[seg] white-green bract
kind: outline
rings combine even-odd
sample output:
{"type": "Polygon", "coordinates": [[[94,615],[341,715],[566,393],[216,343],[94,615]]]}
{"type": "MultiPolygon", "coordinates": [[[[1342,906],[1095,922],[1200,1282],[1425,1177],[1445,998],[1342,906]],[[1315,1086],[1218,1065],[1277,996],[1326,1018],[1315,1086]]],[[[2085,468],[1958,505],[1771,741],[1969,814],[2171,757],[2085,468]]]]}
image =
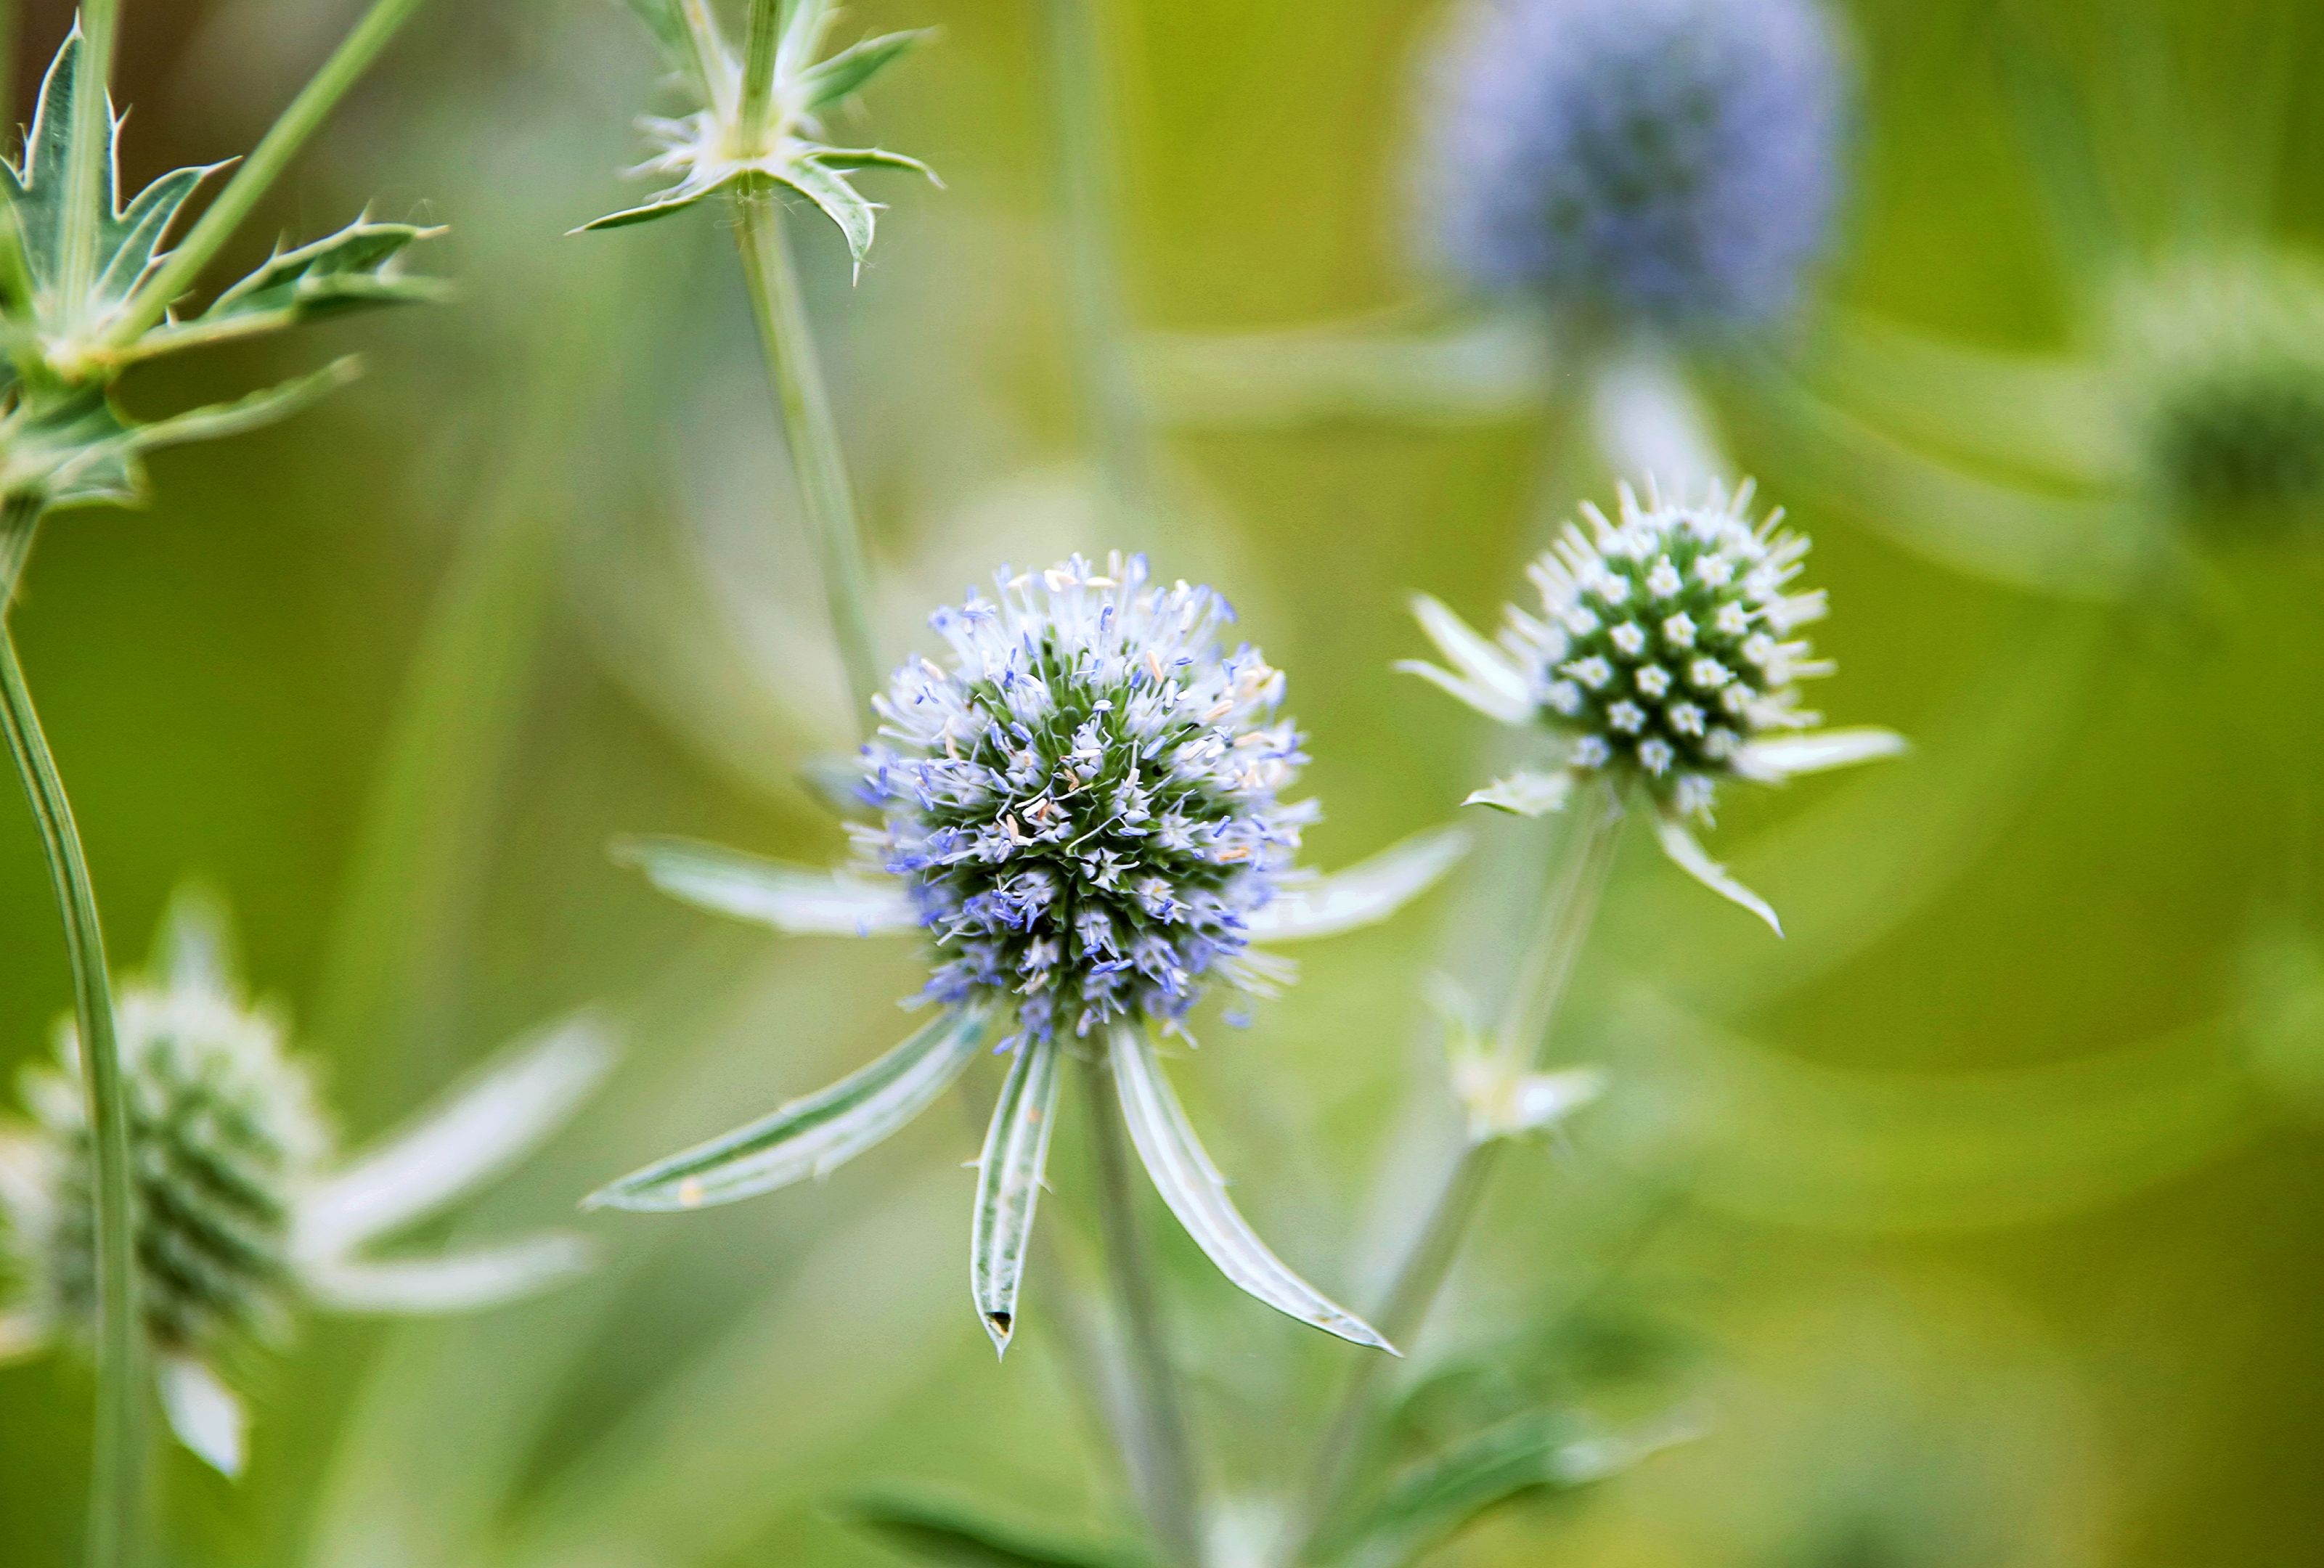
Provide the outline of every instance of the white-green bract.
{"type": "Polygon", "coordinates": [[[1466,845],[1457,830],[1426,832],[1333,878],[1299,872],[1294,859],[1314,807],[1280,799],[1303,761],[1296,731],[1275,715],[1284,678],[1250,647],[1222,648],[1230,607],[1208,587],[1151,583],[1145,558],[1112,557],[1102,567],[1078,557],[1039,573],[1000,574],[997,591],[933,616],[952,659],[908,662],[880,702],[881,738],[865,748],[863,798],[884,819],[856,829],[866,868],[822,873],[678,840],[638,841],[625,851],[667,892],[789,932],[925,935],[934,972],[919,999],[940,1015],[882,1059],[829,1089],[608,1186],[593,1202],[650,1211],[732,1201],[829,1171],[898,1129],[953,1082],[990,1039],[1014,1055],[982,1157],[972,1244],[974,1305],[999,1348],[1007,1345],[1065,1054],[1101,1053],[1110,1066],[1128,1130],[1159,1192],[1194,1239],[1235,1284],[1286,1313],[1361,1344],[1385,1344],[1373,1330],[1300,1280],[1266,1249],[1235,1210],[1161,1071],[1155,1049],[1213,982],[1259,992],[1288,970],[1251,947],[1336,933],[1382,919],[1443,874],[1466,845]]]}
{"type": "Polygon", "coordinates": [[[1818,730],[1820,715],[1800,708],[1795,682],[1831,672],[1794,632],[1826,613],[1824,595],[1791,591],[1809,540],[1782,529],[1780,508],[1757,525],[1750,521],[1751,484],[1730,495],[1715,484],[1699,505],[1665,502],[1651,484],[1645,505],[1625,484],[1615,520],[1591,504],[1528,571],[1543,600],[1538,614],[1511,607],[1498,641],[1486,640],[1435,599],[1420,596],[1415,613],[1451,668],[1410,660],[1401,665],[1498,721],[1547,729],[1553,739],[1546,766],[1517,773],[1471,795],[1467,802],[1531,816],[1561,808],[1578,786],[1591,781],[1651,806],[1665,853],[1689,873],[1782,930],[1772,909],[1711,859],[1692,833],[1689,819],[1710,823],[1719,782],[1731,777],[1764,783],[1898,753],[1904,742],[1881,729],[1818,730]]]}
{"type": "MultiPolygon", "coordinates": [[[[244,1410],[223,1373],[253,1346],[281,1342],[300,1306],[360,1313],[441,1313],[486,1306],[530,1294],[573,1275],[587,1258],[578,1238],[554,1232],[426,1258],[366,1258],[370,1244],[424,1219],[504,1170],[563,1122],[602,1077],[612,1055],[601,1030],[581,1020],[519,1046],[432,1113],[352,1159],[339,1160],[305,1065],[288,1052],[281,1019],[246,1001],[230,969],[223,925],[204,899],[181,894],[164,926],[156,977],[120,987],[118,1025],[135,1179],[141,1312],[166,1413],[181,1442],[224,1472],[237,1473],[244,1459],[244,1410]]],[[[29,1129],[0,1131],[0,1204],[26,1288],[23,1304],[0,1315],[0,1360],[62,1339],[89,1339],[98,1315],[89,1147],[75,1031],[60,1029],[57,1065],[25,1075],[29,1129]]]]}

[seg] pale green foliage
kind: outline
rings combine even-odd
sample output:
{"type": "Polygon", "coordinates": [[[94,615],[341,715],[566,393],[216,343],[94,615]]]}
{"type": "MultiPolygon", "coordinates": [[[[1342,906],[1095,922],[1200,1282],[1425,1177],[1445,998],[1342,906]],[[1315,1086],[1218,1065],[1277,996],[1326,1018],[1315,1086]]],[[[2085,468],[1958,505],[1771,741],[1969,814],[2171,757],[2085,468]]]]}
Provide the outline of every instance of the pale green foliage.
{"type": "Polygon", "coordinates": [[[786,9],[772,51],[733,48],[702,0],[632,0],[633,6],[681,69],[698,106],[682,117],[650,116],[641,122],[657,150],[639,172],[675,177],[675,182],[638,205],[594,220],[578,232],[629,226],[683,210],[722,190],[745,197],[778,186],[807,198],[841,230],[858,269],[872,242],[878,208],[852,186],[848,174],[872,167],[904,170],[937,179],[919,160],[878,148],[840,148],[821,141],[820,115],[856,93],[923,36],[908,31],[871,38],[817,60],[836,13],[826,0],[797,0],[786,9]]]}
{"type": "Polygon", "coordinates": [[[352,360],[228,403],[147,421],[127,415],[112,395],[115,382],[139,362],[183,348],[256,336],[347,309],[441,298],[442,283],[403,274],[404,251],[438,231],[362,217],[335,235],[276,254],[192,317],[167,315],[153,327],[137,330],[147,291],[171,254],[166,244],[189,198],[218,165],[180,169],[158,178],[121,206],[116,144],[123,119],[108,105],[97,121],[106,142],[97,157],[100,179],[86,281],[76,278],[74,217],[68,198],[82,38],[76,28],[50,65],[20,159],[0,163],[7,220],[0,228],[0,486],[9,494],[37,494],[47,506],[139,501],[145,489],[140,457],[158,447],[228,436],[278,419],[349,378],[352,360]]]}

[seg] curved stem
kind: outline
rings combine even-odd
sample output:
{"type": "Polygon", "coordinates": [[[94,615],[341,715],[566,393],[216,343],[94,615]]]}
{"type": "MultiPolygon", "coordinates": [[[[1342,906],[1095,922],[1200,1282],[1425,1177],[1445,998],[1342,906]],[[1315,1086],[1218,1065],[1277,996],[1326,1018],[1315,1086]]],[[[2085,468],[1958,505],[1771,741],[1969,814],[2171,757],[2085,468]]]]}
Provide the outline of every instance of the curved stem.
{"type": "MultiPolygon", "coordinates": [[[[1594,785],[1576,792],[1559,867],[1545,888],[1530,941],[1508,995],[1497,1046],[1512,1074],[1530,1065],[1549,1029],[1591,925],[1618,840],[1622,810],[1609,789],[1594,785]]],[[[1393,1275],[1385,1306],[1372,1320],[1392,1342],[1411,1349],[1440,1295],[1488,1186],[1503,1139],[1465,1140],[1393,1275]]],[[[1357,1360],[1316,1453],[1308,1484],[1286,1536],[1286,1563],[1306,1562],[1360,1475],[1368,1450],[1382,1358],[1357,1360]]]]}
{"type": "Polygon", "coordinates": [[[423,0],[377,0],[276,120],[183,239],[139,288],[106,337],[109,345],[121,348],[160,323],[171,305],[189,290],[199,272],[232,236],[303,144],[416,11],[423,0]]]}
{"type": "Polygon", "coordinates": [[[1147,543],[1155,517],[1157,490],[1148,422],[1128,347],[1130,326],[1119,255],[1118,151],[1106,93],[1109,78],[1094,0],[1047,0],[1052,115],[1067,277],[1075,389],[1093,447],[1111,522],[1133,546],[1147,543]]]}
{"type": "Polygon", "coordinates": [[[1191,1453],[1176,1373],[1164,1333],[1148,1251],[1136,1210],[1130,1157],[1116,1096],[1108,1080],[1111,1068],[1096,1058],[1084,1058],[1081,1073],[1089,1118],[1106,1264],[1127,1342],[1129,1371],[1122,1392],[1127,1408],[1122,1425],[1132,1442],[1127,1457],[1143,1510],[1167,1561],[1185,1568],[1200,1568],[1204,1556],[1191,1453]]]}
{"type": "MultiPolygon", "coordinates": [[[[137,1305],[129,1130],[106,960],[92,882],[71,808],[33,707],[11,632],[0,617],[0,719],[39,827],[72,967],[81,1069],[95,1175],[98,1314],[97,1360],[98,1400],[87,1561],[96,1568],[134,1563],[143,1519],[145,1398],[137,1305]]],[[[0,518],[8,567],[18,570],[42,508],[38,499],[14,497],[0,518]]]]}
{"type": "Polygon", "coordinates": [[[812,338],[783,225],[782,204],[770,193],[746,193],[736,198],[736,235],[770,374],[779,403],[788,447],[817,555],[834,634],[860,724],[868,731],[874,722],[871,701],[882,684],[867,609],[868,579],[856,508],[837,429],[812,338]]]}

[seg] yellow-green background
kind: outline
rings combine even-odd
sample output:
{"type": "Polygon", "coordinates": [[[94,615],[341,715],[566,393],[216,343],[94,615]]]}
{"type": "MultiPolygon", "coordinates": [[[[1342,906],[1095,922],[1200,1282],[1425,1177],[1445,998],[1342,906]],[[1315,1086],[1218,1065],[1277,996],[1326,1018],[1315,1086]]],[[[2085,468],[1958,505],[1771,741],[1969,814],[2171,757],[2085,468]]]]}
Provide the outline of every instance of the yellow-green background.
{"type": "MultiPolygon", "coordinates": [[[[2313,902],[2323,558],[2297,538],[2212,553],[2215,590],[2196,608],[2074,609],[1947,575],[1829,507],[1803,509],[1843,673],[1816,695],[1836,718],[1898,726],[1923,742],[1888,781],[1734,800],[1722,853],[1802,814],[1861,798],[1867,849],[1763,872],[1779,906],[1817,908],[1898,855],[1915,873],[1780,959],[1800,983],[1722,992],[1765,973],[1772,938],[1677,879],[1644,842],[1626,846],[1575,1033],[1639,981],[1784,1060],[1932,1076],[1808,1079],[1826,1116],[1743,1127],[1750,1176],[1625,1161],[1619,1138],[1512,1160],[1486,1220],[1488,1265],[1454,1292],[1448,1338],[1612,1300],[1684,1348],[1669,1385],[1707,1415],[1711,1433],[1591,1498],[1498,1518],[1441,1561],[1754,1568],[2314,1562],[2319,1536],[2319,1132],[2297,1095],[2236,1067],[2134,1054],[2243,1007],[2237,955],[2313,902]],[[2052,1126],[2008,1070],[2093,1057],[2052,1126]],[[1906,1202],[1960,1139],[1985,1139],[1936,1199],[1906,1202]]],[[[188,872],[230,893],[254,982],[305,1025],[351,1139],[382,1129],[529,1023],[598,1001],[622,1023],[627,1060],[610,1090],[548,1155],[479,1206],[483,1222],[554,1221],[596,1180],[836,1075],[904,1027],[891,1001],[914,984],[908,953],[810,940],[783,943],[660,901],[605,858],[620,830],[679,830],[805,859],[840,853],[840,835],[785,779],[804,753],[780,698],[833,705],[829,670],[728,637],[696,604],[672,603],[671,553],[706,529],[737,551],[714,575],[812,647],[819,625],[730,248],[708,211],[648,229],[568,239],[563,231],[624,200],[633,115],[654,101],[650,51],[613,0],[440,4],[395,47],[271,202],[243,248],[383,213],[451,226],[424,256],[460,302],[152,374],[129,396],[160,409],[229,392],[306,355],[361,348],[373,374],[321,408],[257,437],[161,458],[155,504],[60,518],[44,540],[17,616],[25,659],[76,800],[117,956],[139,956],[172,886],[188,872]]],[[[1039,1519],[1103,1525],[1121,1517],[1109,1472],[1043,1344],[1043,1280],[1018,1350],[996,1368],[964,1290],[974,1112],[948,1106],[822,1186],[674,1221],[596,1216],[602,1277],[540,1305],[417,1329],[314,1321],[255,1380],[251,1473],[232,1486],[173,1454],[165,1475],[172,1560],[189,1564],[686,1568],[888,1560],[835,1520],[835,1505],[872,1481],[939,1480],[1039,1519]]],[[[871,130],[945,174],[942,193],[899,180],[859,287],[834,240],[801,226],[824,345],[896,611],[1089,529],[1045,520],[1080,484],[1035,0],[863,4],[861,30],[935,23],[936,46],[872,94],[871,130]]],[[[1422,650],[1404,609],[1425,586],[1481,621],[1515,588],[1553,433],[1517,420],[1465,429],[1351,427],[1168,442],[1183,557],[1159,567],[1212,576],[1289,679],[1335,864],[1448,815],[1478,770],[1482,722],[1388,669],[1422,650]]],[[[1102,6],[1119,68],[1128,293],[1146,323],[1190,329],[1302,322],[1409,298],[1400,258],[1411,61],[1432,8],[1401,0],[1102,6]]],[[[1333,1289],[1366,1294],[1393,1239],[1369,1193],[1406,1094],[1429,1092],[1420,977],[1440,964],[1441,897],[1386,928],[1305,954],[1302,982],[1253,1028],[1201,1029],[1206,1049],[1174,1069],[1240,1200],[1286,1255],[1333,1289]]],[[[1993,7],[1898,0],[1849,6],[1864,77],[1862,134],[1832,296],[1996,345],[2039,346],[2063,333],[2064,296],[1992,64],[1993,7]]],[[[245,148],[354,14],[346,0],[127,5],[130,177],[245,148]]],[[[1169,1278],[1223,1496],[1261,1495],[1293,1469],[1342,1348],[1277,1323],[1173,1241],[1169,1278]]],[[[88,1377],[69,1360],[0,1371],[0,1563],[70,1562],[81,1515],[88,1377]]],[[[45,1051],[69,996],[60,944],[29,819],[0,808],[0,1067],[45,1051]]],[[[2236,102],[2242,62],[2324,32],[2261,0],[2171,7],[2187,114],[2236,102]]],[[[2305,244],[2324,222],[2324,94],[2296,103],[2279,193],[2282,233],[2305,244]]],[[[13,101],[23,106],[65,17],[32,4],[20,22],[13,101]]],[[[1063,1142],[1047,1225],[1084,1226],[1078,1144],[1063,1142]]],[[[1556,470],[1554,506],[1605,483],[1583,460],[1556,470]]]]}

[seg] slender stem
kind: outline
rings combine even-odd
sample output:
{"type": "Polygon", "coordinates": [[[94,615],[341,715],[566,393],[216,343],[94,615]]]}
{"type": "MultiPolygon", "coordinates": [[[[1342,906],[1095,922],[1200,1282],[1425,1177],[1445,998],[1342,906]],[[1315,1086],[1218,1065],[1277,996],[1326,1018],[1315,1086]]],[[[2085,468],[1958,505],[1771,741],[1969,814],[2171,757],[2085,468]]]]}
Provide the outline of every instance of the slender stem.
{"type": "Polygon", "coordinates": [[[770,128],[784,8],[779,0],[752,0],[748,21],[741,102],[737,119],[742,151],[754,154],[762,150],[770,128]]]}
{"type": "MultiPolygon", "coordinates": [[[[1595,914],[1618,840],[1621,811],[1610,790],[1594,784],[1576,792],[1558,872],[1550,879],[1505,1007],[1498,1045],[1511,1073],[1529,1065],[1552,1024],[1595,914]]],[[[1503,1139],[1465,1140],[1392,1277],[1385,1306],[1372,1320],[1393,1343],[1412,1346],[1438,1298],[1489,1185],[1503,1139]]],[[[1283,1563],[1307,1561],[1360,1473],[1367,1454],[1382,1358],[1355,1360],[1339,1403],[1319,1444],[1306,1490],[1286,1536],[1283,1563]]]]}
{"type": "Polygon", "coordinates": [[[1163,1329],[1151,1264],[1137,1213],[1125,1134],[1106,1064],[1085,1058],[1081,1075],[1090,1117],[1098,1192],[1098,1209],[1108,1271],[1128,1343],[1129,1361],[1126,1394],[1133,1443],[1129,1464],[1150,1526],[1167,1560],[1185,1568],[1200,1568],[1204,1555],[1192,1460],[1177,1376],[1163,1329]]]}
{"type": "MultiPolygon", "coordinates": [[[[143,1514],[145,1388],[138,1317],[129,1130],[107,966],[92,882],[69,803],[37,717],[9,628],[0,618],[0,719],[40,830],[73,972],[81,1071],[95,1175],[98,1327],[97,1364],[98,1392],[88,1557],[92,1568],[115,1568],[136,1561],[143,1514]]],[[[19,569],[42,508],[38,498],[11,497],[0,517],[11,574],[19,569]]]]}
{"type": "Polygon", "coordinates": [[[735,230],[770,374],[780,405],[787,441],[818,558],[833,631],[860,724],[868,728],[873,722],[871,701],[881,686],[867,605],[867,574],[856,509],[839,436],[809,328],[778,198],[762,192],[737,197],[735,230]]]}
{"type": "Polygon", "coordinates": [[[62,298],[81,309],[88,298],[96,272],[97,247],[106,180],[111,171],[107,158],[110,74],[115,51],[118,0],[84,0],[78,19],[83,40],[74,74],[70,157],[67,169],[61,228],[64,251],[59,285],[62,298]]]}
{"type": "Polygon", "coordinates": [[[1047,0],[1052,123],[1059,180],[1076,393],[1092,438],[1112,524],[1134,545],[1145,542],[1155,521],[1157,491],[1149,425],[1130,352],[1130,314],[1123,294],[1119,247],[1118,150],[1109,107],[1108,73],[1095,0],[1047,0]]]}
{"type": "Polygon", "coordinates": [[[180,244],[136,291],[106,337],[110,346],[122,347],[160,322],[173,303],[189,290],[197,276],[235,232],[312,134],[421,5],[424,0],[376,0],[371,8],[288,106],[180,244]]]}
{"type": "Polygon", "coordinates": [[[1536,920],[1534,939],[1524,956],[1506,1001],[1498,1044],[1505,1060],[1513,1066],[1534,1060],[1554,1019],[1591,927],[1618,846],[1622,811],[1609,788],[1594,782],[1577,788],[1572,806],[1563,864],[1550,883],[1536,920]]]}

